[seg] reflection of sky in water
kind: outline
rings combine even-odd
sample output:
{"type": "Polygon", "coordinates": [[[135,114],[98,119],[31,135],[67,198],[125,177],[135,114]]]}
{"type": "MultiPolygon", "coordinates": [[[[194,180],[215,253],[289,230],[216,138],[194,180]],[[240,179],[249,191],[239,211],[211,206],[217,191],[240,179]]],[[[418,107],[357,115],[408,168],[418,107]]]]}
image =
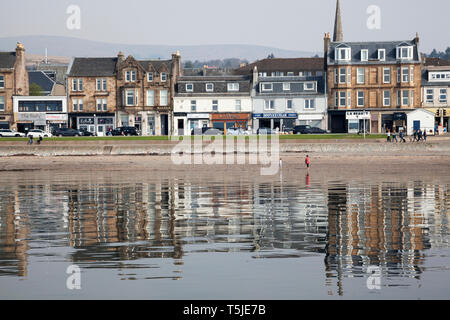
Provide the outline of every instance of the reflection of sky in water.
{"type": "Polygon", "coordinates": [[[187,179],[129,177],[125,179],[98,176],[85,180],[56,176],[41,181],[36,177],[28,181],[13,179],[0,188],[0,297],[33,297],[37,295],[69,297],[121,297],[126,291],[130,298],[140,298],[139,293],[146,294],[141,298],[235,298],[235,291],[239,289],[238,298],[326,298],[331,296],[382,298],[402,294],[406,297],[450,297],[450,291],[441,283],[449,280],[449,236],[448,223],[450,203],[449,185],[417,181],[389,183],[334,182],[322,183],[310,181],[309,177],[300,183],[285,181],[258,182],[238,179],[232,182],[209,182],[187,179]],[[81,267],[85,288],[76,294],[65,289],[66,269],[71,263],[81,267]],[[382,289],[374,293],[365,286],[369,266],[379,266],[382,278],[382,289]],[[118,286],[125,291],[115,291],[118,286]]]}

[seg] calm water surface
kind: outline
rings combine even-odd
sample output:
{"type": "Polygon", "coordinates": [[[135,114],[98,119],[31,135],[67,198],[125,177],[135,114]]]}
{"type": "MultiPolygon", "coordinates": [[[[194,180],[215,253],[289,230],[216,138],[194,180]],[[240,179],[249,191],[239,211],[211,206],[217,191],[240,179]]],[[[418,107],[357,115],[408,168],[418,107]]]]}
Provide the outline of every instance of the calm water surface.
{"type": "Polygon", "coordinates": [[[361,298],[378,299],[401,298],[450,298],[450,248],[449,244],[450,180],[425,178],[412,181],[363,182],[354,180],[342,181],[316,181],[309,176],[296,180],[286,178],[257,181],[247,177],[208,180],[192,177],[176,178],[102,172],[86,174],[17,172],[1,173],[0,200],[0,298],[119,298],[142,299],[317,299],[361,298]],[[67,267],[75,265],[81,269],[81,290],[67,290],[67,267]],[[380,286],[368,288],[367,282],[380,286]]]}

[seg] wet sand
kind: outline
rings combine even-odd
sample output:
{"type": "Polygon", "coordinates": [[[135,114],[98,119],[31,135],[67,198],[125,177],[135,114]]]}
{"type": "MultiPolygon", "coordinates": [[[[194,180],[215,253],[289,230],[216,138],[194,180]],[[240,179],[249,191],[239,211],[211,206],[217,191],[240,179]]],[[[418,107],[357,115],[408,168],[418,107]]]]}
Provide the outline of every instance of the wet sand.
{"type": "Polygon", "coordinates": [[[104,174],[108,172],[115,176],[169,177],[178,178],[188,177],[203,180],[226,180],[231,179],[271,180],[280,178],[284,180],[297,179],[303,179],[307,176],[322,180],[349,178],[360,180],[410,180],[416,177],[442,181],[450,181],[450,156],[437,154],[433,155],[420,154],[416,155],[347,155],[325,154],[310,154],[311,162],[311,168],[307,170],[304,163],[305,154],[283,154],[281,157],[282,165],[275,175],[261,176],[261,166],[266,168],[270,165],[254,165],[248,164],[220,165],[194,165],[175,165],[170,156],[85,156],[71,157],[67,156],[55,157],[32,157],[28,156],[0,157],[0,175],[28,175],[32,172],[37,173],[65,173],[76,176],[92,175],[98,173],[104,174]]]}

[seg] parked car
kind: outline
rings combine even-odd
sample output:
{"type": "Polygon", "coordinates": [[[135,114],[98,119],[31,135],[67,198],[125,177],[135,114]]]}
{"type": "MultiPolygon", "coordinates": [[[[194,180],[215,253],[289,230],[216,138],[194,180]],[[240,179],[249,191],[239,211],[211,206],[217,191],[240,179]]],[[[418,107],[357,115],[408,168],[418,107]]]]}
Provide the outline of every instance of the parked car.
{"type": "Polygon", "coordinates": [[[9,129],[0,129],[0,137],[25,137],[25,134],[20,132],[13,131],[9,129]]]}
{"type": "Polygon", "coordinates": [[[293,129],[293,134],[305,134],[305,130],[311,129],[312,128],[308,125],[298,125],[300,126],[295,126],[293,129]]]}
{"type": "Polygon", "coordinates": [[[192,135],[223,135],[224,133],[220,129],[209,127],[203,127],[201,128],[196,128],[192,129],[191,134],[192,135]]]}
{"type": "Polygon", "coordinates": [[[81,136],[84,134],[80,131],[75,129],[69,128],[59,128],[55,130],[54,135],[55,136],[63,137],[64,136],[81,136]]]}
{"type": "Polygon", "coordinates": [[[28,131],[27,136],[28,137],[33,136],[31,137],[36,138],[43,137],[41,138],[48,137],[52,137],[52,134],[48,132],[43,131],[43,130],[36,129],[32,129],[28,131]]]}
{"type": "Polygon", "coordinates": [[[95,133],[93,133],[85,129],[80,129],[80,133],[81,132],[83,136],[95,136],[95,133]]]}
{"type": "Polygon", "coordinates": [[[245,129],[238,127],[240,128],[236,128],[232,127],[234,128],[228,128],[227,131],[227,135],[247,135],[249,134],[248,131],[244,130],[245,129]]]}
{"type": "Polygon", "coordinates": [[[118,127],[111,131],[112,136],[123,136],[121,135],[128,136],[137,136],[139,135],[136,128],[134,127],[118,127]]]}
{"type": "Polygon", "coordinates": [[[274,130],[269,128],[265,128],[263,127],[258,129],[257,130],[257,135],[269,135],[276,134],[278,133],[274,130]]]}
{"type": "Polygon", "coordinates": [[[328,131],[315,127],[311,127],[307,129],[305,129],[303,133],[306,134],[326,134],[327,132],[328,131]]]}

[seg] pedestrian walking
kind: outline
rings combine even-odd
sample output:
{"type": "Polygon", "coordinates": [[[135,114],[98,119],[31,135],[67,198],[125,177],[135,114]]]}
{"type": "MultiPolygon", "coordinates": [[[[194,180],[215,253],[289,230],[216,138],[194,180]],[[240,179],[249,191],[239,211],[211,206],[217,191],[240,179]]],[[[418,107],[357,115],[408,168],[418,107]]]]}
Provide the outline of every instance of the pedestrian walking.
{"type": "Polygon", "coordinates": [[[413,135],[413,142],[415,142],[417,140],[418,134],[417,130],[414,130],[413,135]]]}
{"type": "Polygon", "coordinates": [[[40,145],[43,140],[42,136],[39,136],[38,141],[37,139],[37,144],[40,145]]]}
{"type": "Polygon", "coordinates": [[[426,142],[427,136],[427,132],[425,129],[423,133],[423,138],[424,142],[426,142]]]}
{"type": "Polygon", "coordinates": [[[404,132],[402,131],[401,130],[399,134],[400,140],[400,142],[406,143],[406,141],[404,137],[404,132]]]}
{"type": "Polygon", "coordinates": [[[391,133],[389,129],[387,129],[387,142],[391,142],[391,133]]]}
{"type": "Polygon", "coordinates": [[[27,144],[30,145],[34,144],[33,143],[33,136],[31,135],[29,135],[29,140],[27,144]]]}
{"type": "Polygon", "coordinates": [[[392,141],[393,143],[395,139],[395,142],[398,142],[397,137],[397,133],[394,131],[393,130],[392,137],[392,141]]]}
{"type": "Polygon", "coordinates": [[[305,164],[308,170],[309,170],[310,164],[310,159],[308,154],[305,159],[305,164]]]}
{"type": "Polygon", "coordinates": [[[423,139],[423,135],[421,129],[419,129],[417,133],[417,137],[418,135],[417,140],[418,142],[422,140],[423,139]]]}

